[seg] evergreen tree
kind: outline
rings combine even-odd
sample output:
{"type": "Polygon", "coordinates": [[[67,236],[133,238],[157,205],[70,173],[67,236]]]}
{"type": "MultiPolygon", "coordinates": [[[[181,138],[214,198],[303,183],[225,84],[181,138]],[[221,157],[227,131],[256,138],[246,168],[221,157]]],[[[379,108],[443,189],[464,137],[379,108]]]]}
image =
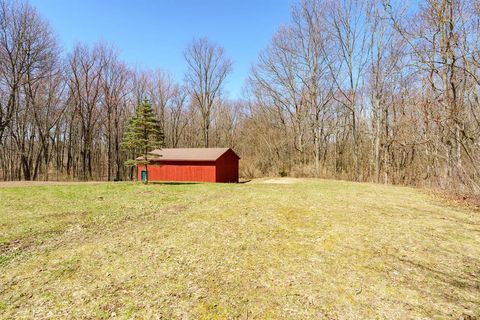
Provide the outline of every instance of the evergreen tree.
{"type": "Polygon", "coordinates": [[[148,174],[149,152],[155,149],[162,148],[164,136],[159,122],[151,105],[145,98],[137,107],[135,114],[129,119],[127,129],[124,136],[122,144],[122,148],[126,150],[130,150],[135,158],[128,160],[125,164],[129,166],[133,166],[144,165],[147,177],[144,183],[148,183],[148,174]]]}

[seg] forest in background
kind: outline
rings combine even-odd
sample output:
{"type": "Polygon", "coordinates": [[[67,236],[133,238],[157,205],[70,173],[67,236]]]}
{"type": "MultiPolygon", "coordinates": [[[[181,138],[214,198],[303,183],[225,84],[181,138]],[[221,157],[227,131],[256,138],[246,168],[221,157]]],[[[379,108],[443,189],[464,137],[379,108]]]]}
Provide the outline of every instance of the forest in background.
{"type": "Polygon", "coordinates": [[[222,88],[234,65],[221,45],[204,38],[197,38],[185,46],[184,57],[188,68],[180,83],[166,70],[137,70],[122,61],[114,44],[100,43],[93,45],[80,44],[63,53],[52,28],[27,1],[0,0],[0,180],[125,180],[134,179],[133,169],[124,165],[124,161],[134,156],[120,148],[125,128],[138,103],[146,97],[155,109],[165,136],[164,147],[232,147],[241,157],[241,177],[248,178],[277,175],[342,179],[430,187],[465,193],[480,193],[480,4],[476,1],[448,0],[424,0],[410,8],[399,2],[385,0],[300,0],[292,3],[290,24],[281,26],[253,65],[241,99],[229,99],[222,88]]]}

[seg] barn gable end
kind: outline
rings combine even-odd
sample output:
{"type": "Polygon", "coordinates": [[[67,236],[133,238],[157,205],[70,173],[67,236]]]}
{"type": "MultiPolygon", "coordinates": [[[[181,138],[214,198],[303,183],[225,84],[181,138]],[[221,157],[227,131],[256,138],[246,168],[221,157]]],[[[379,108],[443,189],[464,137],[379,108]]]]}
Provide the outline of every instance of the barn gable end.
{"type": "Polygon", "coordinates": [[[230,182],[237,183],[239,180],[239,156],[231,149],[229,149],[219,157],[216,161],[216,182],[224,182],[228,183],[230,182]]]}

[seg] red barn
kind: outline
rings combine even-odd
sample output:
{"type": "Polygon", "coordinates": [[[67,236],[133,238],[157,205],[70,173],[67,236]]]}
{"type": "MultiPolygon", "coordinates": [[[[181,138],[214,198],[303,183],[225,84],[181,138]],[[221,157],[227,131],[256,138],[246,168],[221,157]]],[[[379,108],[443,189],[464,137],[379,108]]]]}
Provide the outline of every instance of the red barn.
{"type": "MultiPolygon", "coordinates": [[[[239,178],[239,161],[240,157],[230,148],[176,148],[172,149],[158,149],[150,152],[151,156],[148,166],[148,181],[179,181],[202,182],[226,182],[237,183],[239,178]]],[[[142,177],[142,173],[145,169],[144,166],[138,166],[138,180],[140,181],[142,177]]]]}

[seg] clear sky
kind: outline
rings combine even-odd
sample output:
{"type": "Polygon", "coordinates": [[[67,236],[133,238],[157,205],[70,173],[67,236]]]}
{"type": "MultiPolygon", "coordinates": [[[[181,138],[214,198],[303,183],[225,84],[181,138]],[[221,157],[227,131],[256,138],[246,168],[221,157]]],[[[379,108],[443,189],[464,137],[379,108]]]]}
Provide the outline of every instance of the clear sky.
{"type": "Polygon", "coordinates": [[[259,52],[268,45],[272,36],[279,26],[289,21],[291,0],[129,0],[30,0],[31,4],[36,7],[42,16],[47,19],[57,35],[63,48],[67,52],[78,42],[92,44],[100,40],[115,45],[119,50],[122,59],[132,66],[145,69],[155,69],[159,68],[170,71],[178,81],[182,81],[185,68],[183,50],[194,37],[206,37],[224,47],[227,55],[234,61],[233,71],[227,80],[226,91],[231,98],[239,98],[251,66],[256,60],[259,52]]]}

